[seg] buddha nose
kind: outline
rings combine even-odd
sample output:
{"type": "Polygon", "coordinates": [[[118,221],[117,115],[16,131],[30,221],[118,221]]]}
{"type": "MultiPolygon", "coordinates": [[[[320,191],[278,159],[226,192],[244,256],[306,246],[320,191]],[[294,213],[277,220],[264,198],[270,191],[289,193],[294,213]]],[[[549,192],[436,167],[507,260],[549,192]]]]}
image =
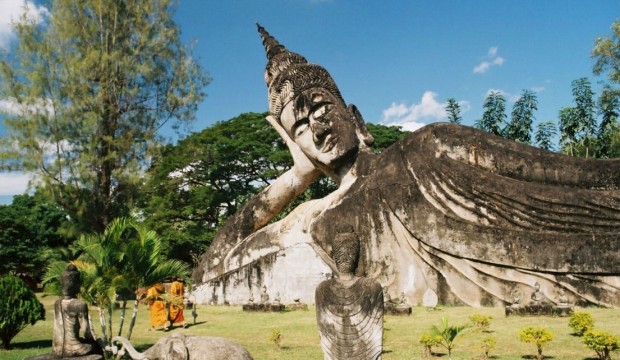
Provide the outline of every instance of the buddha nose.
{"type": "Polygon", "coordinates": [[[331,127],[327,124],[317,121],[315,121],[312,125],[313,141],[317,144],[321,143],[326,136],[331,132],[331,127]]]}

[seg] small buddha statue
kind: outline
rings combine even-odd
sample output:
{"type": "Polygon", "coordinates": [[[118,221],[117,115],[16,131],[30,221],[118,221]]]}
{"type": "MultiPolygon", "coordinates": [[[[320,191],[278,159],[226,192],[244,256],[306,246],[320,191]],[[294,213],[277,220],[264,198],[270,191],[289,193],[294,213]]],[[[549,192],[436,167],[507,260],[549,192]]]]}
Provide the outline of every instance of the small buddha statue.
{"type": "Polygon", "coordinates": [[[560,307],[570,307],[569,301],[564,290],[560,290],[558,298],[557,306],[560,307]]]}
{"type": "Polygon", "coordinates": [[[401,294],[398,307],[403,308],[408,307],[406,296],[404,292],[401,292],[401,294]]]}
{"type": "Polygon", "coordinates": [[[254,297],[252,293],[251,293],[249,298],[248,300],[248,304],[253,304],[254,302],[254,297]]]}
{"type": "Polygon", "coordinates": [[[534,291],[531,296],[531,300],[530,304],[539,304],[545,301],[546,300],[546,296],[544,294],[540,289],[540,283],[535,281],[534,286],[534,291]]]}
{"type": "Polygon", "coordinates": [[[78,357],[93,354],[102,354],[102,348],[95,340],[89,324],[89,314],[87,304],[77,298],[81,286],[80,279],[80,274],[75,265],[69,264],[61,276],[61,287],[63,296],[54,303],[54,325],[52,347],[52,355],[59,358],[65,358],[78,357]]]}
{"type": "Polygon", "coordinates": [[[337,233],[332,249],[332,257],[338,270],[335,277],[320,283],[316,290],[315,295],[317,322],[320,334],[321,346],[325,359],[380,359],[382,351],[383,321],[384,306],[382,286],[375,280],[355,275],[360,252],[360,242],[352,232],[337,233]]]}
{"type": "Polygon", "coordinates": [[[264,284],[262,291],[260,295],[261,299],[261,304],[265,304],[269,303],[269,295],[268,295],[266,286],[264,284]]]}
{"type": "Polygon", "coordinates": [[[279,291],[278,293],[277,291],[273,304],[278,305],[280,305],[281,300],[280,295],[279,291]]]}

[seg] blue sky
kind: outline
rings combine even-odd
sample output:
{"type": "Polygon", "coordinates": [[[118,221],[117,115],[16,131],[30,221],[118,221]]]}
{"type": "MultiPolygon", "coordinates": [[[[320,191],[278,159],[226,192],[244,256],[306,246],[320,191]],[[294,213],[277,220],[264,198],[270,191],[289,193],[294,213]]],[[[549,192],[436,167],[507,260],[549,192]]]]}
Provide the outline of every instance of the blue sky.
{"type": "MultiPolygon", "coordinates": [[[[596,37],[611,34],[610,26],[620,15],[620,0],[579,1],[575,0],[393,1],[315,0],[180,0],[176,15],[185,42],[195,42],[194,53],[213,80],[205,89],[207,97],[200,106],[193,129],[199,131],[218,121],[229,119],[243,112],[267,111],[267,92],[263,79],[266,57],[254,23],[259,22],[286,47],[325,67],[337,82],[346,101],[357,105],[367,122],[402,125],[407,130],[446,118],[442,108],[447,98],[454,97],[462,103],[464,124],[471,125],[482,116],[482,102],[490,90],[502,91],[506,97],[508,114],[519,94],[525,89],[537,91],[539,109],[535,114],[537,121],[556,120],[559,108],[572,105],[571,81],[584,76],[590,79],[597,94],[602,78],[593,76],[590,54],[596,37]]],[[[0,196],[23,192],[24,177],[13,175],[15,185],[10,185],[5,174],[0,174],[0,196]]],[[[0,46],[11,40],[10,27],[4,24],[0,14],[0,46]]],[[[0,0],[0,8],[6,10],[27,0],[0,0]]]]}

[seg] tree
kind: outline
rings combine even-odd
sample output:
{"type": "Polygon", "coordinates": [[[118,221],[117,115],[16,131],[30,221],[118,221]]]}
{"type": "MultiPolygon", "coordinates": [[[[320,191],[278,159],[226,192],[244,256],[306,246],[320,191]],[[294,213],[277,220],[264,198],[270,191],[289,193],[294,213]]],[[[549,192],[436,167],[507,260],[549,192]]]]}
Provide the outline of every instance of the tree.
{"type": "Polygon", "coordinates": [[[34,325],[37,321],[45,318],[45,310],[43,306],[32,291],[23,281],[16,276],[12,275],[4,275],[0,277],[0,292],[3,294],[0,298],[0,339],[2,342],[2,347],[6,349],[10,348],[10,342],[15,336],[29,324],[34,325]]]}
{"type": "Polygon", "coordinates": [[[475,122],[475,127],[492,134],[502,136],[502,126],[504,123],[506,118],[505,109],[505,97],[499,92],[495,91],[491,91],[485,100],[484,105],[483,104],[484,110],[482,118],[475,122]]]}
{"type": "Polygon", "coordinates": [[[452,98],[448,98],[447,101],[445,109],[448,115],[448,121],[451,123],[461,124],[462,118],[460,115],[461,110],[460,106],[456,100],[456,99],[452,98]]]}
{"type": "Polygon", "coordinates": [[[509,139],[526,144],[531,144],[531,138],[530,134],[532,130],[532,126],[534,119],[534,113],[537,109],[537,98],[535,92],[528,90],[524,90],[520,98],[515,102],[511,116],[511,120],[504,132],[504,136],[509,139]]]}
{"type": "Polygon", "coordinates": [[[612,32],[611,36],[598,37],[595,41],[595,44],[591,54],[592,58],[596,61],[593,70],[595,75],[601,75],[606,72],[607,74],[608,81],[613,84],[620,83],[620,18],[612,24],[611,28],[612,32]]]}
{"type": "Polygon", "coordinates": [[[564,107],[560,109],[559,116],[560,143],[562,153],[573,156],[577,155],[576,154],[579,141],[578,136],[579,119],[577,117],[575,109],[572,107],[564,107]]]}
{"type": "Polygon", "coordinates": [[[38,24],[24,16],[16,27],[18,40],[10,54],[5,54],[0,62],[0,98],[10,100],[12,111],[4,112],[7,135],[2,138],[0,157],[4,169],[18,169],[36,172],[41,181],[39,188],[70,212],[73,219],[81,223],[87,230],[101,232],[114,217],[128,214],[150,156],[163,140],[156,132],[165,125],[176,128],[193,120],[197,105],[204,96],[202,89],[208,82],[207,77],[191,56],[190,49],[181,43],[179,29],[173,19],[174,7],[170,0],[137,0],[104,2],[97,0],[72,1],[52,0],[50,21],[38,24]]]}
{"type": "Polygon", "coordinates": [[[560,121],[560,140],[563,152],[572,156],[583,156],[587,157],[595,155],[596,143],[596,133],[595,104],[593,98],[594,94],[591,88],[590,81],[584,77],[574,80],[571,84],[575,106],[562,108],[559,115],[560,121]]]}
{"type": "Polygon", "coordinates": [[[538,147],[546,150],[553,151],[552,139],[557,133],[555,124],[551,121],[545,121],[538,124],[536,133],[535,134],[535,142],[538,147]]]}
{"type": "Polygon", "coordinates": [[[56,205],[45,200],[41,194],[33,195],[16,195],[11,205],[0,205],[0,258],[4,260],[0,261],[0,275],[10,273],[18,275],[32,287],[36,286],[43,274],[43,270],[50,256],[50,252],[54,249],[66,246],[70,238],[70,224],[65,211],[56,205]]]}
{"type": "MultiPolygon", "coordinates": [[[[76,258],[73,262],[81,273],[82,283],[80,294],[84,300],[98,308],[103,339],[109,344],[112,336],[112,313],[117,294],[124,292],[133,293],[140,287],[154,284],[172,276],[188,277],[190,270],[186,264],[177,260],[169,260],[162,253],[162,243],[160,238],[153,232],[131,219],[119,218],[111,222],[102,234],[94,234],[82,235],[72,246],[76,258]]],[[[48,266],[44,281],[54,285],[57,293],[59,280],[66,263],[60,262],[54,262],[48,266]]],[[[119,330],[123,327],[119,324],[119,330]]]]}
{"type": "Polygon", "coordinates": [[[445,347],[448,352],[448,359],[451,359],[451,353],[454,348],[456,339],[458,335],[464,331],[467,327],[467,325],[463,325],[459,326],[455,325],[449,325],[447,317],[442,317],[442,327],[438,327],[435,325],[432,326],[431,331],[431,335],[436,338],[441,340],[438,345],[445,347]]]}
{"type": "Polygon", "coordinates": [[[620,131],[620,123],[618,123],[618,119],[620,108],[620,100],[617,92],[608,87],[606,87],[602,92],[599,98],[598,104],[599,112],[602,116],[602,120],[599,126],[597,136],[597,150],[596,157],[603,158],[620,157],[620,143],[614,142],[614,138],[620,131]]]}

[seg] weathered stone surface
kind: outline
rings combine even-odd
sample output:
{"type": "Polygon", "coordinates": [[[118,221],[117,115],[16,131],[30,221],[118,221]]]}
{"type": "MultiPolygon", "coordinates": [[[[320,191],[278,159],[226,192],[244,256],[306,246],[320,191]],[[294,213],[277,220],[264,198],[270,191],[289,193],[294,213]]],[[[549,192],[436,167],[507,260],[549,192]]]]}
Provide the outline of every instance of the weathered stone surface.
{"type": "Polygon", "coordinates": [[[324,281],[316,288],[316,313],[321,342],[321,347],[326,360],[338,359],[349,360],[380,359],[382,354],[384,299],[383,290],[381,286],[376,280],[355,276],[354,272],[358,265],[359,255],[359,242],[353,233],[339,233],[336,238],[332,252],[332,256],[338,270],[335,278],[324,281]]]}
{"type": "MultiPolygon", "coordinates": [[[[287,251],[298,244],[310,244],[317,255],[306,263],[313,269],[306,273],[320,280],[319,268],[333,268],[329,256],[335,232],[334,224],[350,224],[362,242],[362,259],[356,275],[371,276],[395,293],[404,290],[413,304],[421,303],[425,291],[430,288],[437,294],[439,303],[478,306],[503,306],[512,303],[511,291],[525,292],[536,281],[554,293],[563,288],[576,304],[620,306],[620,160],[600,160],[569,157],[520,144],[468,127],[443,123],[427,125],[378,155],[371,154],[367,149],[368,137],[361,116],[353,106],[346,107],[331,77],[321,67],[307,64],[301,56],[289,52],[263,31],[262,35],[268,55],[267,77],[270,96],[271,123],[287,141],[298,145],[289,147],[296,160],[294,168],[253,200],[223,227],[195,272],[195,282],[210,284],[228,274],[247,270],[249,265],[287,251]],[[265,226],[277,211],[318,176],[317,171],[325,172],[339,184],[339,189],[325,198],[303,204],[281,221],[265,226]],[[315,168],[309,170],[300,165],[300,151],[315,168]],[[303,122],[302,132],[297,136],[298,121],[303,122]],[[312,102],[319,98],[330,106],[312,102]]],[[[316,282],[303,281],[281,293],[298,294],[314,286],[316,282]]],[[[221,292],[231,298],[247,299],[247,292],[240,288],[221,292]]],[[[286,259],[278,257],[268,267],[273,268],[286,259]]],[[[205,298],[214,285],[205,285],[205,298]]],[[[274,271],[266,270],[262,274],[274,275],[274,271]]]]}
{"type": "MultiPolygon", "coordinates": [[[[25,358],[25,360],[50,360],[69,359],[60,357],[50,354],[44,354],[46,355],[41,355],[30,357],[25,358]]],[[[69,358],[72,360],[103,360],[103,355],[93,354],[91,355],[76,356],[69,358]]]]}
{"type": "Polygon", "coordinates": [[[132,359],[167,360],[252,360],[251,355],[241,346],[225,338],[188,335],[177,333],[170,336],[159,339],[157,343],[142,353],[137,352],[127,339],[123,337],[113,337],[113,342],[119,342],[123,344],[124,350],[132,359]]]}

